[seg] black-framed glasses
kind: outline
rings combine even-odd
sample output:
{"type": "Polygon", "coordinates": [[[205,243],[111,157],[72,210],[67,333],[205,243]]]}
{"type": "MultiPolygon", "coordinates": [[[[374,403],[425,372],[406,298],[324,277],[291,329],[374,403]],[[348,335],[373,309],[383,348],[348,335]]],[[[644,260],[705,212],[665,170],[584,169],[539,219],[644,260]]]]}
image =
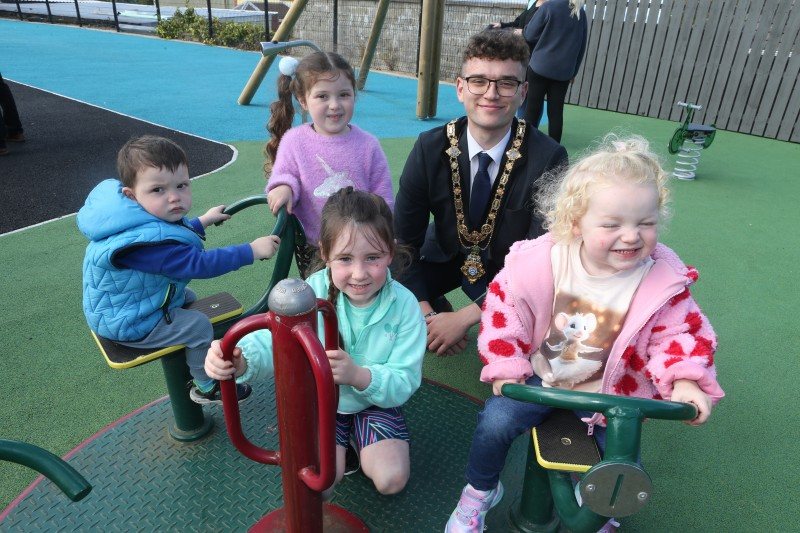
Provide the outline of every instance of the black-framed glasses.
{"type": "Polygon", "coordinates": [[[476,95],[483,95],[487,93],[491,84],[494,83],[498,94],[504,97],[514,96],[523,82],[516,79],[490,79],[482,77],[467,77],[463,79],[466,81],[469,92],[476,95]]]}

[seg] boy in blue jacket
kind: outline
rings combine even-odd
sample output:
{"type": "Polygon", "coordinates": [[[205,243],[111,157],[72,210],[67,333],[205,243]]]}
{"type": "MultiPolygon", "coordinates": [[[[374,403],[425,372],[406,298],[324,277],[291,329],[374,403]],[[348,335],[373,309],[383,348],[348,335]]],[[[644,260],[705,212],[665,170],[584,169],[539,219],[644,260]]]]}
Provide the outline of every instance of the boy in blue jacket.
{"type": "MultiPolygon", "coordinates": [[[[276,252],[280,239],[276,236],[261,237],[247,244],[204,251],[205,227],[229,219],[230,215],[223,214],[224,205],[214,207],[198,218],[186,219],[192,203],[187,157],[183,150],[169,139],[153,136],[143,136],[126,142],[118,154],[117,166],[120,180],[110,179],[103,181],[92,190],[77,217],[78,228],[89,240],[83,264],[83,308],[89,326],[96,334],[124,345],[139,348],[157,348],[179,344],[186,345],[187,364],[193,377],[190,398],[197,403],[221,403],[219,384],[204,372],[205,355],[213,338],[213,329],[209,320],[203,313],[184,308],[197,299],[186,286],[191,279],[216,277],[253,263],[255,259],[269,259],[276,252]]],[[[248,385],[236,387],[239,400],[245,400],[252,390],[248,385]]]]}

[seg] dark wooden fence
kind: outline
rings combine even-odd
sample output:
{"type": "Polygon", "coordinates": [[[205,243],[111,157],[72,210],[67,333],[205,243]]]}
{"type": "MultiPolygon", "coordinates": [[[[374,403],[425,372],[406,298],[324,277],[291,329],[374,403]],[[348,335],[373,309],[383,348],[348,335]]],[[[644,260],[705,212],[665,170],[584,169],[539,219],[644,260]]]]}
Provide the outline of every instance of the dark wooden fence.
{"type": "Polygon", "coordinates": [[[586,7],[590,30],[589,43],[584,64],[568,96],[570,104],[678,121],[682,109],[675,106],[676,101],[698,102],[704,109],[694,116],[697,122],[712,123],[722,129],[800,143],[800,82],[800,0],[588,0],[586,7]]]}

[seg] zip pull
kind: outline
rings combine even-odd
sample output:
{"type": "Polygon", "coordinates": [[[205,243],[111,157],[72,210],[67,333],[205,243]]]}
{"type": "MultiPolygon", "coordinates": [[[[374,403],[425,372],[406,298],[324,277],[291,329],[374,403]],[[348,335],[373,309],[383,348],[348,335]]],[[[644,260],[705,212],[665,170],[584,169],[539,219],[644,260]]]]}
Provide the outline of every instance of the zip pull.
{"type": "Polygon", "coordinates": [[[161,309],[164,315],[165,320],[167,324],[172,324],[172,320],[169,312],[169,308],[172,300],[177,290],[175,284],[170,284],[168,290],[166,298],[164,303],[161,309]]]}

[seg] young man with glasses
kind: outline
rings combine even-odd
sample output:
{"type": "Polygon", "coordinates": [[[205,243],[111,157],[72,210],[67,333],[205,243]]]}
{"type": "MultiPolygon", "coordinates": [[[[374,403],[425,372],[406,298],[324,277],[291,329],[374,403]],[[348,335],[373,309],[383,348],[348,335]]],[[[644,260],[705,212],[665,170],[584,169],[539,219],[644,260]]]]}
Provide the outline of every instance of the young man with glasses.
{"type": "Polygon", "coordinates": [[[473,36],[464,50],[461,75],[456,80],[457,98],[464,104],[466,116],[420,134],[403,170],[395,203],[395,228],[398,241],[412,248],[413,262],[398,279],[416,295],[427,321],[428,349],[438,355],[452,355],[465,349],[468,329],[480,321],[480,310],[488,283],[503,266],[505,257],[514,242],[539,236],[542,232],[540,223],[533,213],[531,200],[537,179],[544,173],[567,163],[567,152],[562,146],[514,116],[527,94],[525,77],[529,54],[525,40],[511,29],[487,29],[473,36]],[[460,286],[473,302],[454,312],[443,295],[460,286]]]}

